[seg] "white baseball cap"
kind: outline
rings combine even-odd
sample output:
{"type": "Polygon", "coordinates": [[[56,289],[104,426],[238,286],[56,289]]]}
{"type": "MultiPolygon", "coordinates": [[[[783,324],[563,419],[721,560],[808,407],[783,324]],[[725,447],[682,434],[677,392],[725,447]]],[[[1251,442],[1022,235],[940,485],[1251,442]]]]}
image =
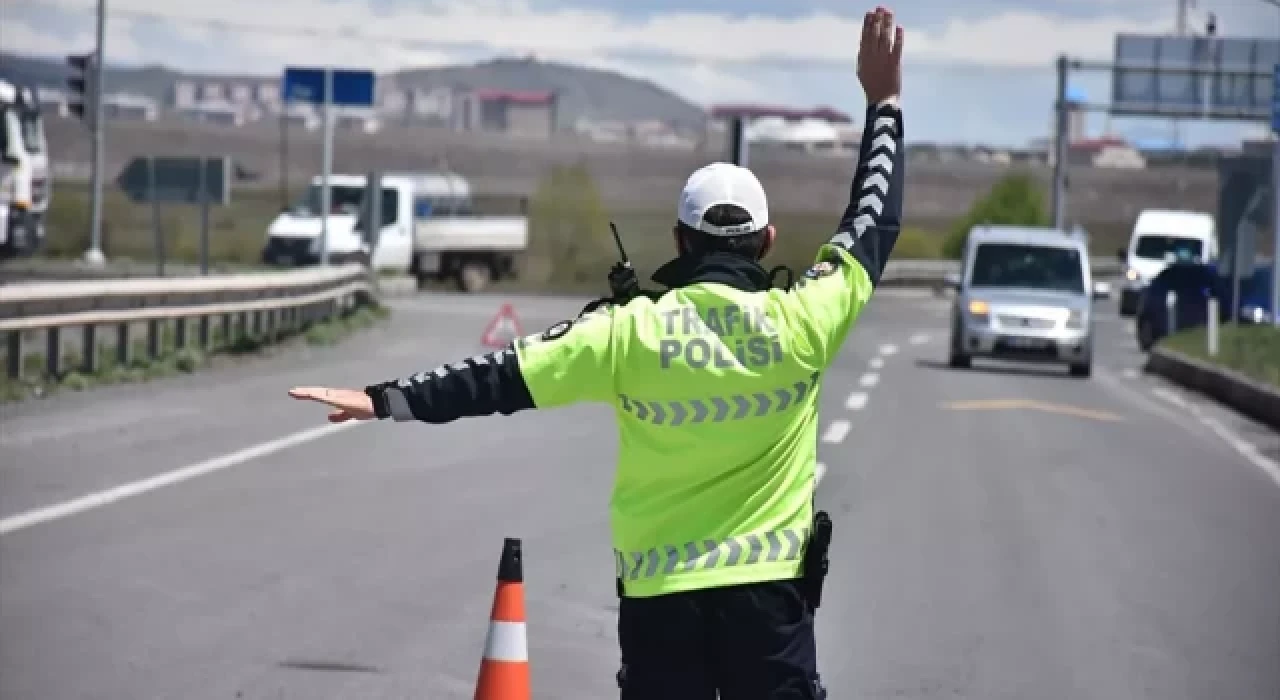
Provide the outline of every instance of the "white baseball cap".
{"type": "Polygon", "coordinates": [[[700,168],[689,177],[681,193],[678,208],[678,220],[693,229],[715,236],[733,236],[754,232],[765,228],[769,223],[768,205],[764,188],[756,176],[747,168],[724,162],[716,162],[700,168]],[[750,222],[731,226],[716,226],[705,221],[704,217],[707,211],[714,206],[724,204],[734,205],[743,209],[750,215],[750,222]]]}

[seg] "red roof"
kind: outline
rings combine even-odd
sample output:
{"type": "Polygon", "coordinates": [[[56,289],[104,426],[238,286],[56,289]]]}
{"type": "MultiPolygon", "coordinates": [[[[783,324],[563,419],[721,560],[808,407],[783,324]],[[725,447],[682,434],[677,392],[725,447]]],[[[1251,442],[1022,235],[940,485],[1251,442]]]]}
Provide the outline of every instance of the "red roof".
{"type": "Polygon", "coordinates": [[[476,98],[482,101],[503,101],[520,104],[531,105],[541,105],[551,103],[554,99],[554,93],[549,91],[515,91],[492,89],[481,89],[474,92],[476,98]]]}
{"type": "Polygon", "coordinates": [[[799,109],[780,106],[737,104],[712,106],[711,113],[712,118],[745,117],[751,118],[770,117],[779,117],[790,120],[809,119],[820,119],[835,123],[853,123],[852,118],[847,114],[830,107],[820,107],[812,109],[799,109]]]}

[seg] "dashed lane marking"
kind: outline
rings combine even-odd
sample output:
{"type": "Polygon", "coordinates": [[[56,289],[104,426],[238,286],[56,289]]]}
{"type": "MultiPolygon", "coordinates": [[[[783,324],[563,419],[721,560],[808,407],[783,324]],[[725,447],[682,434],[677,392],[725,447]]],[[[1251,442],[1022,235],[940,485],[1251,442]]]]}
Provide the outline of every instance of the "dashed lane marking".
{"type": "Polygon", "coordinates": [[[879,349],[880,354],[887,356],[892,356],[898,352],[898,346],[891,344],[884,344],[879,349]]]}
{"type": "Polygon", "coordinates": [[[884,367],[884,357],[877,356],[872,358],[869,362],[869,366],[871,369],[878,370],[884,367]]]}
{"type": "Polygon", "coordinates": [[[864,392],[855,392],[850,394],[846,401],[845,406],[848,410],[856,411],[865,408],[869,400],[869,395],[864,392]]]}
{"type": "Polygon", "coordinates": [[[1131,368],[1127,368],[1122,371],[1122,375],[1127,379],[1133,380],[1139,378],[1139,373],[1137,369],[1131,368]]]}
{"type": "Polygon", "coordinates": [[[879,381],[879,375],[875,373],[867,373],[860,378],[859,383],[863,388],[871,388],[877,385],[879,381]]]}
{"type": "Polygon", "coordinates": [[[815,480],[820,483],[823,479],[827,472],[827,468],[825,464],[821,462],[817,462],[815,468],[815,480]]]}
{"type": "Polygon", "coordinates": [[[929,342],[930,336],[925,333],[917,333],[910,338],[909,342],[913,345],[923,345],[929,342]]]}
{"type": "Polygon", "coordinates": [[[828,428],[824,433],[822,439],[825,443],[836,444],[841,443],[848,435],[852,427],[850,422],[846,420],[836,420],[829,424],[828,428]]]}

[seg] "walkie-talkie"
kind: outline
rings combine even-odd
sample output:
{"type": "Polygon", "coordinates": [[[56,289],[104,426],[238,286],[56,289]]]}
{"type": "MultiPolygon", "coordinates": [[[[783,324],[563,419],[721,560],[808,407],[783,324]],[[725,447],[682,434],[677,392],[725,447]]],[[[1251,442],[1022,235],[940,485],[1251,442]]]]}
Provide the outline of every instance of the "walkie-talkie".
{"type": "Polygon", "coordinates": [[[620,257],[620,262],[614,264],[608,275],[608,282],[614,298],[618,303],[625,303],[639,294],[640,290],[638,279],[624,248],[616,225],[611,221],[610,226],[620,257]]]}

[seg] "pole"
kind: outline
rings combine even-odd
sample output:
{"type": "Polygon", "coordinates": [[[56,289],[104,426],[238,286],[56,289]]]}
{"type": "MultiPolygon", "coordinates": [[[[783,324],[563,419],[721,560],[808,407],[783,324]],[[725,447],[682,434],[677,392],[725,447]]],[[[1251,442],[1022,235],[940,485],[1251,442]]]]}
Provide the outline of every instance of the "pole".
{"type": "Polygon", "coordinates": [[[1185,36],[1187,31],[1188,15],[1188,0],[1178,0],[1177,5],[1177,36],[1185,36]]]}
{"type": "Polygon", "coordinates": [[[200,215],[200,243],[199,258],[201,275],[208,275],[209,271],[209,213],[210,205],[207,180],[208,176],[207,172],[209,160],[202,156],[200,160],[199,191],[200,215]]]}
{"type": "Polygon", "coordinates": [[[323,115],[323,140],[322,163],[321,204],[321,231],[320,264],[327,265],[329,257],[329,231],[328,224],[331,205],[330,178],[332,165],[333,135],[332,101],[333,85],[333,70],[326,66],[324,76],[324,97],[322,105],[323,115]]]}
{"type": "Polygon", "coordinates": [[[155,156],[148,156],[149,196],[151,201],[154,238],[154,244],[157,268],[157,276],[163,277],[165,273],[165,247],[160,212],[160,199],[158,195],[158,181],[156,169],[155,156]]]}
{"type": "Polygon", "coordinates": [[[289,207],[288,182],[288,116],[289,101],[286,95],[282,104],[282,110],[280,116],[280,169],[279,184],[282,210],[289,207]]]}
{"type": "Polygon", "coordinates": [[[1052,208],[1053,226],[1057,229],[1063,229],[1065,218],[1065,203],[1067,188],[1068,129],[1067,98],[1068,62],[1066,55],[1060,55],[1057,61],[1057,94],[1055,104],[1056,117],[1055,122],[1053,177],[1052,208]]]}
{"type": "Polygon", "coordinates": [[[1207,302],[1208,309],[1207,314],[1207,352],[1210,357],[1216,357],[1218,353],[1219,343],[1219,300],[1215,296],[1210,296],[1207,302]]]}
{"type": "MultiPolygon", "coordinates": [[[[1273,244],[1271,274],[1272,280],[1272,295],[1271,312],[1274,325],[1280,327],[1280,133],[1277,133],[1273,145],[1272,181],[1273,195],[1273,214],[1272,218],[1273,234],[1273,244]]],[[[1275,70],[1280,74],[1280,64],[1275,70]]]]}
{"type": "Polygon", "coordinates": [[[91,197],[90,246],[85,255],[85,261],[92,266],[103,266],[106,261],[102,248],[102,201],[104,158],[104,134],[102,102],[105,55],[105,33],[106,13],[105,0],[97,0],[95,60],[90,68],[94,88],[90,108],[92,112],[91,137],[92,144],[91,165],[91,197]]]}

